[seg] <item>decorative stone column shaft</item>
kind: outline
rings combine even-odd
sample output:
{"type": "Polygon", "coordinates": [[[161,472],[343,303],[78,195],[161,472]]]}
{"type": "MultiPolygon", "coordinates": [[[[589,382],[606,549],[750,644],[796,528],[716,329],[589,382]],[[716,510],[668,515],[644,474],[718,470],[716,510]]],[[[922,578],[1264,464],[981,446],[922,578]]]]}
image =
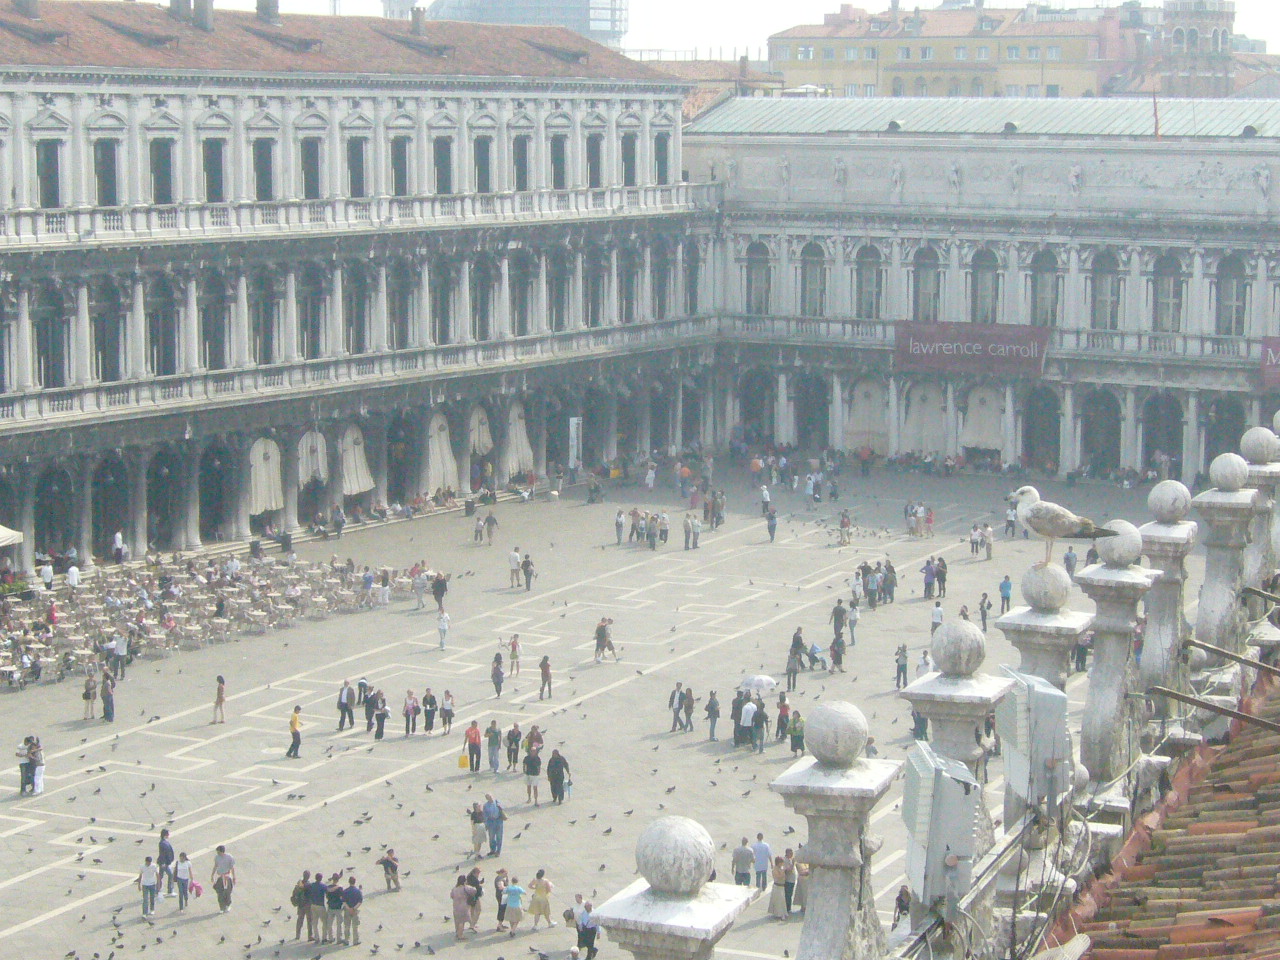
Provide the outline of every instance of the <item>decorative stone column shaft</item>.
{"type": "MultiPolygon", "coordinates": [[[[1196,497],[1191,503],[1204,521],[1204,541],[1206,549],[1205,574],[1200,594],[1195,627],[1195,639],[1236,652],[1244,651],[1245,612],[1238,600],[1244,573],[1244,549],[1260,495],[1257,490],[1245,488],[1249,473],[1248,463],[1237,454],[1225,453],[1214,459],[1210,467],[1210,479],[1214,487],[1196,497]]],[[[1201,662],[1198,650],[1192,662],[1218,666],[1219,660],[1211,656],[1201,662]]]]}
{"type": "MultiPolygon", "coordinates": [[[[1276,557],[1273,546],[1273,532],[1272,528],[1276,489],[1280,480],[1280,439],[1270,430],[1264,427],[1253,427],[1243,434],[1240,445],[1241,453],[1248,464],[1247,487],[1258,490],[1244,553],[1244,584],[1265,589],[1275,571],[1276,557]]],[[[1267,604],[1255,597],[1248,600],[1251,621],[1258,619],[1267,613],[1267,604]]]]}
{"type": "MultiPolygon", "coordinates": [[[[1195,544],[1198,528],[1196,522],[1184,520],[1191,506],[1191,495],[1183,484],[1175,480],[1166,480],[1155,485],[1149,494],[1148,506],[1157,519],[1140,527],[1144,554],[1160,575],[1145,598],[1146,621],[1141,662],[1138,668],[1140,689],[1145,690],[1154,684],[1184,690],[1188,687],[1183,655],[1183,644],[1190,634],[1190,625],[1185,616],[1186,557],[1195,544]]],[[[1155,704],[1157,716],[1168,716],[1169,704],[1162,700],[1155,704]]]]}

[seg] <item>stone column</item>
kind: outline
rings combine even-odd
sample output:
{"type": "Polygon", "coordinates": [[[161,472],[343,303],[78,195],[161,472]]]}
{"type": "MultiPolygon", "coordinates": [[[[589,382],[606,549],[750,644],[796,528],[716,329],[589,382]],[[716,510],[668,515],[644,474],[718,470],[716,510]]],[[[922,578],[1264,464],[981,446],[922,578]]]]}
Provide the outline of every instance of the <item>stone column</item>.
{"type": "Polygon", "coordinates": [[[93,567],[93,478],[98,457],[86,454],[80,458],[78,473],[72,478],[77,488],[76,503],[79,511],[76,547],[79,554],[81,571],[85,571],[93,567]]]}
{"type": "Polygon", "coordinates": [[[612,392],[606,392],[604,396],[602,456],[607,463],[611,463],[618,455],[617,443],[618,435],[618,396],[612,392]]]}
{"type": "Polygon", "coordinates": [[[510,256],[501,256],[500,261],[500,274],[498,294],[495,315],[495,323],[494,338],[500,340],[509,338],[512,334],[511,326],[510,256]]]}
{"type": "MultiPolygon", "coordinates": [[[[1139,667],[1139,686],[1142,691],[1155,684],[1186,691],[1188,687],[1187,671],[1183,663],[1183,644],[1190,634],[1190,626],[1185,615],[1185,558],[1195,545],[1198,528],[1196,522],[1184,520],[1191,506],[1191,495],[1184,485],[1174,480],[1166,480],[1154,486],[1148,497],[1148,507],[1157,519],[1138,528],[1143,540],[1143,553],[1161,574],[1145,598],[1145,627],[1142,658],[1139,667]]],[[[1162,700],[1155,702],[1157,716],[1168,716],[1174,706],[1162,700]]]]}
{"type": "Polygon", "coordinates": [[[547,472],[547,464],[546,455],[547,449],[548,411],[545,401],[539,401],[535,404],[526,405],[527,424],[533,428],[530,438],[534,461],[534,471],[537,476],[545,476],[547,472]]]}
{"type": "Polygon", "coordinates": [[[371,313],[372,325],[370,340],[370,349],[375,354],[385,352],[388,344],[388,272],[386,262],[382,261],[377,264],[376,272],[375,289],[371,313]]]}
{"type": "MultiPolygon", "coordinates": [[[[17,306],[17,315],[14,333],[14,382],[18,390],[23,391],[30,390],[34,384],[34,358],[32,322],[30,312],[30,289],[28,285],[20,281],[16,292],[17,306]]],[[[30,544],[30,537],[23,543],[30,544]]],[[[34,550],[34,545],[30,545],[30,549],[34,550]]]]}
{"type": "Polygon", "coordinates": [[[388,473],[388,422],[385,416],[370,416],[362,426],[365,453],[374,485],[372,496],[374,500],[380,501],[385,505],[387,501],[388,473]]]}
{"type": "Polygon", "coordinates": [[[683,447],[683,379],[677,375],[673,389],[672,398],[669,409],[668,437],[672,455],[678,455],[683,447]]]}
{"type": "Polygon", "coordinates": [[[147,376],[145,295],[145,285],[142,277],[139,273],[131,278],[132,302],[126,317],[125,343],[126,377],[130,379],[141,379],[147,376]]]}
{"type": "Polygon", "coordinates": [[[1131,388],[1127,388],[1124,393],[1121,429],[1121,467],[1141,469],[1141,432],[1137,417],[1135,391],[1131,388]]]}
{"type": "Polygon", "coordinates": [[[1181,471],[1181,479],[1185,485],[1193,485],[1202,465],[1201,432],[1199,413],[1199,395],[1196,390],[1187,391],[1187,398],[1183,432],[1183,443],[1181,471]]]}
{"type": "Polygon", "coordinates": [[[871,811],[897,777],[902,764],[891,760],[864,758],[868,734],[867,720],[855,705],[838,702],[816,706],[806,721],[806,744],[812,755],[801,759],[770,784],[770,789],[780,794],[788,807],[808,820],[808,836],[804,851],[810,868],[803,926],[796,960],[877,960],[886,953],[884,932],[874,903],[871,860],[882,841],[868,832],[871,811]]]}
{"type": "Polygon", "coordinates": [[[467,497],[471,495],[471,468],[472,446],[470,431],[470,404],[465,404],[462,408],[464,413],[460,430],[451,432],[451,439],[454,445],[455,459],[458,471],[458,489],[462,497],[467,497]]]}
{"type": "Polygon", "coordinates": [[[752,888],[730,884],[706,882],[714,867],[715,842],[698,822],[673,815],[655,821],[641,833],[636,845],[636,864],[644,879],[637,880],[592,912],[611,940],[638,960],[711,960],[716,945],[752,900],[752,888]]]}
{"type": "Polygon", "coordinates": [[[1055,563],[1033,565],[1024,575],[1020,585],[1021,595],[1028,605],[1016,607],[993,623],[1020,653],[1019,671],[1043,679],[1064,691],[1070,671],[1072,655],[1080,639],[1089,629],[1093,620],[1092,615],[1080,611],[1064,610],[1070,594],[1071,580],[1065,569],[1055,563]]]}
{"type": "Polygon", "coordinates": [[[250,473],[251,467],[249,453],[253,437],[229,436],[227,442],[231,454],[232,466],[233,501],[231,507],[231,538],[240,541],[247,540],[251,533],[251,484],[250,473]]]}
{"type": "Polygon", "coordinates": [[[186,445],[183,456],[178,457],[182,498],[182,517],[179,538],[185,550],[199,550],[202,546],[200,527],[200,488],[199,481],[202,452],[200,443],[194,442],[186,445]]]}
{"type": "Polygon", "coordinates": [[[901,427],[899,409],[899,393],[896,378],[889,377],[887,393],[888,397],[888,455],[892,457],[899,454],[901,445],[900,436],[901,427]]]}
{"type": "Polygon", "coordinates": [[[1002,461],[1006,464],[1011,464],[1018,460],[1016,437],[1016,423],[1015,392],[1012,384],[1006,384],[1004,390],[1004,399],[1002,417],[1002,449],[1001,453],[1002,461]]]}
{"type": "Polygon", "coordinates": [[[1059,476],[1063,476],[1079,468],[1078,432],[1075,412],[1073,384],[1063,384],[1063,400],[1060,414],[1059,437],[1059,476]]]}
{"type": "MultiPolygon", "coordinates": [[[[1249,528],[1248,540],[1244,553],[1244,583],[1249,586],[1265,589],[1275,571],[1276,561],[1273,545],[1272,519],[1275,507],[1276,488],[1280,481],[1280,441],[1271,430],[1264,427],[1255,427],[1246,431],[1241,440],[1240,449],[1248,464],[1248,478],[1246,486],[1258,490],[1259,496],[1255,503],[1255,512],[1249,528]]],[[[1249,598],[1250,620],[1258,620],[1267,614],[1267,605],[1257,598],[1249,598]]]]}
{"type": "Polygon", "coordinates": [[[279,357],[284,362],[295,362],[298,358],[298,322],[297,299],[297,270],[291,266],[285,270],[284,285],[284,300],[282,309],[281,338],[279,357]]]}
{"type": "Polygon", "coordinates": [[[788,378],[786,373],[778,373],[777,377],[775,394],[774,443],[781,445],[789,444],[794,441],[795,431],[795,415],[793,401],[788,394],[788,378]]]}
{"type": "Polygon", "coordinates": [[[830,448],[844,449],[844,419],[845,407],[843,385],[839,373],[831,375],[831,387],[828,416],[828,432],[827,443],[830,448]]]}
{"type": "Polygon", "coordinates": [[[1114,520],[1104,524],[1118,535],[1097,540],[1096,547],[1103,561],[1077,572],[1076,581],[1095,604],[1093,652],[1081,736],[1081,760],[1095,785],[1105,785],[1120,776],[1137,755],[1134,701],[1126,695],[1134,691],[1136,676],[1132,655],[1138,603],[1160,576],[1159,572],[1136,565],[1143,548],[1141,533],[1128,521],[1114,520]]]}
{"type": "Polygon", "coordinates": [[[182,315],[181,347],[183,361],[182,372],[189,373],[199,371],[203,366],[201,346],[199,311],[199,285],[197,277],[193,275],[187,278],[184,284],[184,305],[182,315]]]}
{"type": "Polygon", "coordinates": [[[944,413],[945,421],[944,425],[945,431],[945,447],[944,454],[952,454],[956,452],[959,432],[957,428],[957,408],[955,400],[954,384],[948,380],[945,385],[945,409],[944,413]]]}
{"type": "Polygon", "coordinates": [[[636,410],[636,449],[647,457],[652,453],[652,440],[651,436],[652,424],[652,397],[648,387],[640,389],[635,396],[636,410]]]}
{"type": "MultiPolygon", "coordinates": [[[[1244,584],[1244,549],[1260,496],[1258,490],[1245,487],[1249,473],[1248,463],[1237,454],[1225,453],[1216,458],[1210,466],[1209,475],[1214,487],[1194,498],[1192,504],[1204,522],[1204,540],[1206,552],[1204,581],[1200,591],[1195,628],[1195,639],[1239,653],[1244,653],[1245,613],[1238,599],[1240,589],[1244,584]]],[[[1192,657],[1193,666],[1206,663],[1213,668],[1221,662],[1211,655],[1203,661],[1199,650],[1192,657]]]]}
{"type": "Polygon", "coordinates": [[[282,528],[284,532],[291,532],[299,529],[298,512],[298,498],[300,486],[298,447],[305,430],[295,429],[282,434],[278,441],[281,454],[281,470],[283,505],[282,528]]]}
{"type": "Polygon", "coordinates": [[[46,465],[44,462],[34,460],[20,465],[18,480],[19,491],[18,518],[18,529],[23,535],[23,540],[17,551],[17,570],[28,578],[33,577],[35,570],[35,511],[36,489],[39,477],[46,465]]]}
{"type": "Polygon", "coordinates": [[[326,508],[331,512],[335,506],[344,506],[344,494],[341,449],[342,434],[345,425],[339,422],[324,430],[323,435],[325,439],[326,456],[328,463],[328,481],[325,492],[326,508]]]}
{"type": "Polygon", "coordinates": [[[464,256],[458,263],[458,283],[456,289],[456,310],[453,319],[454,334],[453,341],[461,344],[474,342],[474,319],[472,313],[470,261],[464,256]]]}
{"type": "Polygon", "coordinates": [[[241,268],[235,278],[235,299],[232,311],[231,326],[230,361],[228,366],[239,367],[250,365],[251,360],[250,333],[247,272],[241,268]]]}
{"type": "Polygon", "coordinates": [[[332,269],[330,294],[326,312],[327,324],[327,332],[323,355],[330,357],[340,357],[346,355],[343,280],[343,269],[341,264],[335,263],[332,269]]]}
{"type": "Polygon", "coordinates": [[[73,383],[83,386],[93,379],[91,342],[90,295],[89,283],[82,281],[76,285],[76,314],[73,322],[72,345],[73,383]]]}
{"type": "Polygon", "coordinates": [[[148,525],[149,519],[147,491],[147,471],[154,452],[148,448],[135,448],[127,451],[124,460],[127,475],[129,510],[129,518],[127,526],[130,551],[133,558],[139,560],[145,556],[148,544],[148,525]]]}
{"type": "Polygon", "coordinates": [[[416,303],[417,312],[416,321],[411,334],[414,346],[429,346],[435,343],[433,331],[431,288],[431,265],[429,257],[424,257],[419,264],[419,276],[416,303]]]}

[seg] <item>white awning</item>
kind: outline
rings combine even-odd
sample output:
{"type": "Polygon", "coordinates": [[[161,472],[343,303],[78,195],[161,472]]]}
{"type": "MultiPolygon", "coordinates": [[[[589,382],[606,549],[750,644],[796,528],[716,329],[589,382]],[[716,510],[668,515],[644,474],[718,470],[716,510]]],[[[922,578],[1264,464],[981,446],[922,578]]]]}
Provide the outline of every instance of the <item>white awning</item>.
{"type": "Polygon", "coordinates": [[[374,483],[368,465],[365,451],[363,434],[358,426],[352,424],[347,426],[343,432],[340,445],[342,472],[342,484],[344,496],[351,496],[363,493],[374,488],[374,483]]]}
{"type": "Polygon", "coordinates": [[[503,468],[507,477],[534,469],[534,458],[527,431],[525,409],[521,401],[515,401],[510,404],[508,411],[505,454],[503,468]]]}
{"type": "Polygon", "coordinates": [[[251,491],[250,514],[255,516],[271,511],[283,509],[284,503],[282,485],[280,448],[274,440],[265,437],[257,439],[249,450],[251,491]]]}
{"type": "Polygon", "coordinates": [[[431,496],[439,489],[447,487],[456,487],[458,480],[457,462],[452,449],[450,431],[447,418],[443,413],[437,413],[432,416],[428,428],[428,451],[427,492],[431,496]]]}
{"type": "Polygon", "coordinates": [[[305,434],[299,442],[298,450],[299,484],[303,486],[313,481],[328,484],[329,474],[326,438],[319,431],[313,430],[305,434]]]}
{"type": "Polygon", "coordinates": [[[1001,450],[1003,446],[1002,420],[1004,399],[995,388],[982,386],[976,387],[969,392],[966,413],[958,444],[961,449],[970,448],[993,450],[1001,450]]]}
{"type": "Polygon", "coordinates": [[[16,545],[23,542],[24,538],[22,533],[0,525],[0,548],[16,545]]]}
{"type": "Polygon", "coordinates": [[[469,435],[471,452],[480,456],[484,456],[491,452],[494,446],[487,411],[483,406],[477,405],[472,411],[469,424],[469,435]]]}

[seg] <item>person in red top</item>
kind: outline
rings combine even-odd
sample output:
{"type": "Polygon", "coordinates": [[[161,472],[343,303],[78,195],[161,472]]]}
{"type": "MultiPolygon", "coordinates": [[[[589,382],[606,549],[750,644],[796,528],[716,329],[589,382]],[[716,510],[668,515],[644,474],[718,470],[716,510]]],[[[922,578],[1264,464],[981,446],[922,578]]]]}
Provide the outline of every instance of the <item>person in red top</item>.
{"type": "Polygon", "coordinates": [[[478,726],[478,721],[473,720],[465,731],[464,735],[471,773],[478,773],[480,769],[482,734],[478,726]]]}

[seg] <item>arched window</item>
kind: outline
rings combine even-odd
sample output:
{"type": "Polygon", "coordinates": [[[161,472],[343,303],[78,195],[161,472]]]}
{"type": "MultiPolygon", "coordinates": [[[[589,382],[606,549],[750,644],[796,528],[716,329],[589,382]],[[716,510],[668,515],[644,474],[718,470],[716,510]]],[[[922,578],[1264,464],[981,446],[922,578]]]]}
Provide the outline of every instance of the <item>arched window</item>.
{"type": "Polygon", "coordinates": [[[1102,252],[1094,257],[1091,275],[1091,327],[1096,330],[1110,331],[1118,329],[1121,298],[1121,279],[1118,260],[1111,252],[1102,252]]]}
{"type": "Polygon", "coordinates": [[[950,82],[948,88],[948,97],[960,97],[962,94],[962,81],[958,78],[953,78],[950,82]]]}
{"type": "Polygon", "coordinates": [[[882,289],[882,256],[876,247],[868,245],[862,247],[858,252],[855,264],[855,316],[861,319],[879,319],[881,315],[882,289]]]}
{"type": "Polygon", "coordinates": [[[1152,319],[1154,332],[1176,332],[1180,331],[1183,302],[1183,287],[1184,283],[1181,264],[1177,257],[1172,255],[1164,255],[1157,260],[1153,274],[1152,319]]]}
{"type": "Polygon", "coordinates": [[[817,242],[810,242],[802,249],[800,269],[800,312],[803,317],[820,317],[824,315],[825,303],[826,269],[825,251],[817,242]]]}
{"type": "Polygon", "coordinates": [[[926,79],[922,77],[917,77],[915,83],[915,96],[920,97],[927,97],[929,92],[928,87],[928,83],[926,79]]]}
{"type": "Polygon", "coordinates": [[[897,97],[901,97],[905,95],[906,89],[904,81],[900,78],[894,78],[892,85],[892,96],[897,97]]]}
{"type": "Polygon", "coordinates": [[[1185,36],[1182,28],[1177,28],[1173,31],[1172,40],[1172,52],[1176,54],[1183,52],[1185,47],[1185,36]]]}
{"type": "Polygon", "coordinates": [[[1000,282],[998,261],[994,253],[986,249],[981,249],[975,253],[971,261],[970,280],[970,321],[979,324],[996,324],[998,317],[999,289],[1000,282]]]}
{"type": "Polygon", "coordinates": [[[753,243],[747,248],[744,267],[745,277],[745,294],[744,301],[747,314],[757,316],[768,315],[770,308],[771,269],[769,252],[766,245],[758,241],[753,243]]]}
{"type": "Polygon", "coordinates": [[[979,78],[974,78],[971,83],[970,88],[970,95],[974,97],[981,97],[985,96],[985,83],[979,78]]]}
{"type": "Polygon", "coordinates": [[[1215,299],[1215,333],[1220,336],[1243,337],[1245,333],[1249,288],[1244,263],[1238,256],[1232,255],[1222,259],[1217,269],[1215,299]]]}
{"type": "Polygon", "coordinates": [[[913,257],[913,316],[916,321],[925,322],[938,322],[940,314],[941,290],[941,276],[938,253],[931,247],[922,247],[913,257]]]}
{"type": "Polygon", "coordinates": [[[1049,327],[1057,324],[1060,297],[1059,292],[1059,278],[1057,261],[1052,252],[1043,249],[1033,257],[1031,264],[1031,314],[1030,321],[1032,326],[1049,327]]]}

